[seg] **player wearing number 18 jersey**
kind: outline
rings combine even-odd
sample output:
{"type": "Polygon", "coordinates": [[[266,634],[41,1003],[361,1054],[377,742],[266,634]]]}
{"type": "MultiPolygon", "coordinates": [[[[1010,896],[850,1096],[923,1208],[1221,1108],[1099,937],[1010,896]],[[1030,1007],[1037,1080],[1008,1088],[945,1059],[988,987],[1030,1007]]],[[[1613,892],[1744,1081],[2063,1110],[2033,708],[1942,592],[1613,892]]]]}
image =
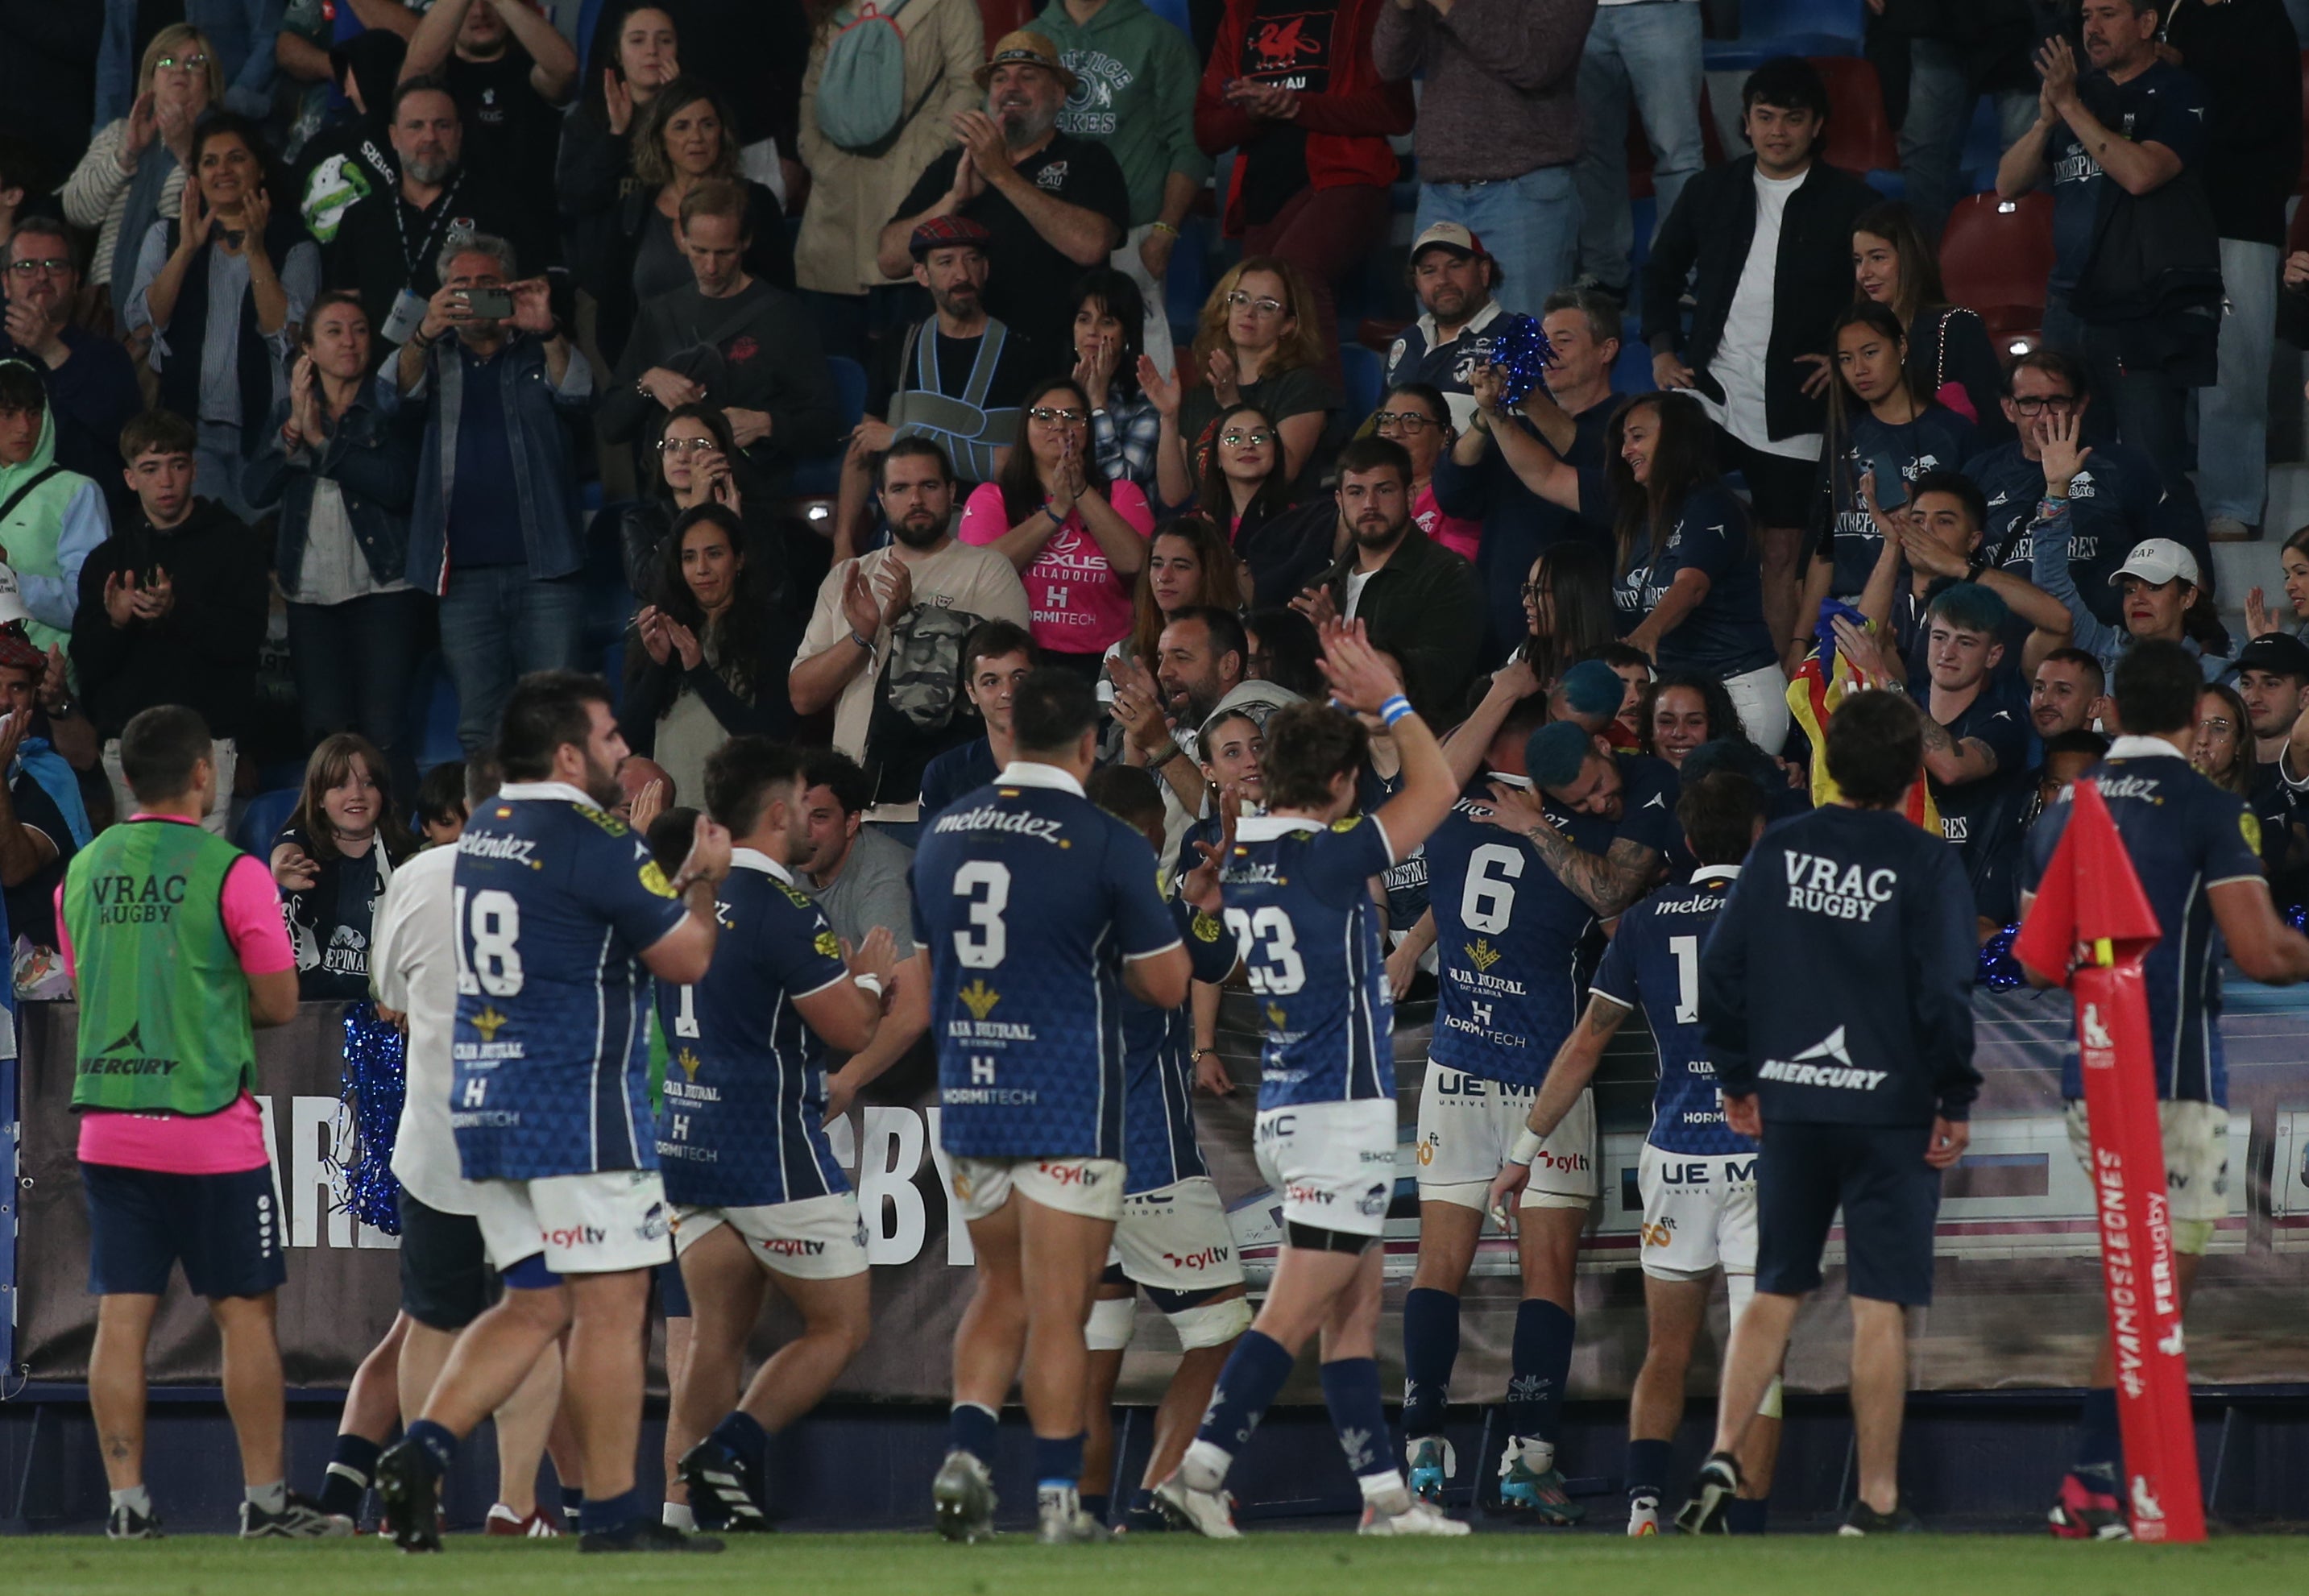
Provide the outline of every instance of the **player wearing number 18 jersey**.
{"type": "MultiPolygon", "coordinates": [[[[1500,805],[1479,789],[1462,798],[1426,845],[1439,982],[1438,1004],[1419,1115],[1420,1256],[1405,1311],[1405,1445],[1413,1488],[1435,1500],[1456,1462],[1443,1436],[1446,1394],[1459,1342],[1460,1299],[1496,1178],[1506,1165],[1537,1087],[1580,1004],[1582,945],[1597,924],[1594,909],[1566,886],[1523,835],[1493,823],[1500,805]]],[[[1552,1524],[1576,1523],[1582,1515],[1554,1470],[1554,1440],[1574,1335],[1572,1281],[1579,1235],[1597,1190],[1593,1098],[1584,1093],[1530,1165],[1517,1229],[1523,1299],[1518,1308],[1498,1474],[1500,1505],[1552,1524]]],[[[1526,744],[1544,725],[1544,697],[1525,698],[1494,731],[1484,756],[1493,785],[1527,792],[1526,744]]],[[[1602,856],[1614,839],[1612,821],[1548,802],[1542,812],[1575,848],[1602,856]]],[[[1585,742],[1579,728],[1562,722],[1558,734],[1585,742]]]]}
{"type": "Polygon", "coordinates": [[[913,862],[916,936],[932,961],[931,1025],[938,1058],[941,1143],[978,1260],[976,1294],[956,1334],[952,1445],[932,1488],[938,1527],[950,1540],[975,1540],[990,1532],[994,1502],[988,1471],[999,1404],[1021,1373],[1035,1450],[1042,1536],[1050,1540],[1094,1540],[1105,1532],[1078,1508],[1087,1354],[1083,1331],[1125,1195],[1123,993],[1165,1009],[1186,1000],[1190,964],[1145,840],[1085,798],[1082,783],[1094,764],[1099,708],[1087,681],[1047,669],[1028,674],[1012,699],[1016,757],[990,785],[957,800],[926,828],[913,862]]]}
{"type": "Polygon", "coordinates": [[[1156,1488],[1157,1505],[1179,1526],[1224,1540],[1237,1536],[1221,1488],[1229,1467],[1287,1378],[1302,1346],[1320,1330],[1325,1404],[1364,1499],[1363,1533],[1460,1535],[1467,1528],[1408,1495],[1388,1444],[1374,1352],[1383,1255],[1371,1245],[1382,1232],[1395,1183],[1396,1107],[1390,1039],[1392,1010],[1370,882],[1421,844],[1448,811],[1454,793],[1449,769],[1431,733],[1403,697],[1395,673],[1353,625],[1324,628],[1325,669],[1336,701],[1393,729],[1403,760],[1403,789],[1373,816],[1349,815],[1369,741],[1363,725],[1325,706],[1293,705],[1269,719],[1262,772],[1271,813],[1242,821],[1221,866],[1218,892],[1266,1031],[1255,1149],[1262,1172],[1280,1195],[1285,1237],[1267,1303],[1227,1361],[1207,1414],[1177,1472],[1156,1488]]]}
{"type": "Polygon", "coordinates": [[[396,1540],[407,1549],[438,1549],[436,1493],[457,1441],[508,1397],[539,1356],[574,1320],[564,1391],[584,1444],[584,1550],[719,1549],[719,1542],[692,1541],[645,1517],[633,1481],[643,1388],[643,1324],[650,1267],[670,1256],[669,1222],[647,1105],[645,976],[687,983],[705,975],[717,938],[713,887],[729,867],[727,832],[702,821],[691,853],[670,883],[639,839],[609,812],[619,795],[614,770],[627,752],[603,682],[558,671],[524,677],[506,701],[499,739],[506,785],[474,815],[461,841],[453,897],[458,988],[451,1118],[489,1257],[511,1290],[468,1329],[405,1440],[380,1460],[377,1481],[396,1540]]]}
{"type": "Polygon", "coordinates": [[[733,834],[732,866],[716,904],[722,927],[711,969],[694,985],[658,987],[657,1014],[671,1050],[656,1140],[695,1330],[672,1393],[670,1442],[700,1526],[759,1532],[769,1527],[759,1503],[770,1437],[815,1406],[866,1340],[871,1302],[859,1204],[826,1135],[826,1047],[854,1051],[873,1041],[894,958],[890,932],[878,927],[848,956],[818,907],[795,886],[789,863],[804,844],[804,756],[759,736],[738,736],[707,759],[705,783],[708,809],[733,834]],[[773,1278],[802,1316],[802,1332],[765,1361],[739,1397],[747,1343],[773,1278]]]}

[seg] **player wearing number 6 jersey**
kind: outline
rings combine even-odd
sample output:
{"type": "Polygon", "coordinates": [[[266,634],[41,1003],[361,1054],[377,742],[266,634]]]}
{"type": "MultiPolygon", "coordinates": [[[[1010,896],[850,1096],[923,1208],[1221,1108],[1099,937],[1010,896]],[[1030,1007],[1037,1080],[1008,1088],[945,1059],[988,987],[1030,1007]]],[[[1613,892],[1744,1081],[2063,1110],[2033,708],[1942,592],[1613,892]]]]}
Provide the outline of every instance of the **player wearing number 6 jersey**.
{"type": "Polygon", "coordinates": [[[813,1409],[867,1340],[870,1304],[865,1238],[857,1200],[826,1134],[826,1047],[855,1052],[873,1042],[895,961],[891,932],[876,927],[855,950],[845,949],[816,904],[797,888],[789,864],[806,845],[804,755],[760,736],[737,736],[710,755],[704,772],[707,809],[732,835],[732,867],[720,892],[721,934],[705,979],[690,986],[658,985],[657,1013],[671,1053],[656,1137],[695,1331],[672,1392],[669,1440],[700,1526],[759,1533],[770,1528],[761,1505],[769,1437],[813,1409]],[[766,1360],[739,1396],[747,1345],[772,1279],[801,1316],[802,1332],[766,1360]]]}
{"type": "Polygon", "coordinates": [[[604,682],[571,672],[526,676],[506,701],[498,748],[506,780],[497,798],[476,810],[461,841],[453,896],[458,969],[451,1120],[489,1258],[509,1290],[462,1334],[419,1418],[377,1467],[388,1524],[404,1550],[438,1550],[437,1487],[458,1440],[511,1394],[547,1346],[568,1328],[566,1397],[583,1454],[584,1551],[719,1549],[719,1542],[686,1538],[647,1517],[633,1481],[644,1381],[643,1333],[651,1266],[670,1258],[668,1218],[647,1103],[646,976],[687,984],[706,974],[716,942],[713,889],[730,867],[730,838],[717,824],[701,821],[691,853],[670,883],[639,839],[609,812],[620,795],[614,770],[626,753],[604,682]]]}
{"type": "MultiPolygon", "coordinates": [[[[1658,1534],[1670,1442],[1682,1419],[1687,1368],[1717,1266],[1725,1272],[1734,1320],[1752,1294],[1756,1253],[1755,1142],[1729,1129],[1698,1022],[1699,957],[1761,824],[1761,798],[1753,782],[1738,772],[1720,771],[1688,781],[1677,806],[1677,820],[1699,867],[1687,884],[1672,884],[1626,911],[1595,975],[1585,1017],[1560,1048],[1491,1197],[1495,1206],[1541,1176],[1540,1158],[1552,1135],[1591,1098],[1590,1083],[1608,1042],[1639,1003],[1655,1040],[1659,1068],[1653,1122],[1639,1162],[1639,1185],[1643,1205],[1641,1255],[1650,1336],[1630,1402],[1627,1481],[1630,1535],[1658,1534]]],[[[1734,1530],[1760,1531],[1778,1434],[1777,1385],[1762,1406],[1769,1419],[1751,1428],[1742,1446],[1743,1497],[1731,1506],[1734,1530]]]]}
{"type": "Polygon", "coordinates": [[[1323,628],[1324,669],[1336,703],[1393,730],[1402,759],[1403,789],[1373,816],[1350,816],[1369,742],[1364,724],[1326,707],[1295,704],[1269,719],[1261,772],[1270,813],[1241,821],[1219,872],[1224,921],[1234,933],[1265,1032],[1255,1149],[1262,1172],[1280,1196],[1285,1236],[1267,1304],[1228,1359],[1198,1434],[1175,1474],[1156,1488],[1156,1503],[1179,1526],[1224,1540],[1237,1536],[1222,1488],[1229,1467],[1277,1394],[1307,1339],[1320,1333],[1325,1404],[1364,1499],[1362,1533],[1463,1535],[1467,1528],[1408,1494],[1388,1441],[1375,1356],[1383,1254],[1371,1245],[1382,1232],[1395,1185],[1396,1102],[1390,1038],[1392,1006],[1370,882],[1420,846],[1449,811],[1454,795],[1450,770],[1431,731],[1404,698],[1395,669],[1367,645],[1360,622],[1323,628]]]}
{"type": "MultiPolygon", "coordinates": [[[[1426,845],[1440,991],[1415,1143],[1422,1215],[1417,1270],[1405,1305],[1405,1445],[1414,1492],[1438,1501],[1455,1461],[1443,1436],[1446,1393],[1459,1344],[1459,1298],[1480,1237],[1493,1178],[1502,1170],[1555,1048],[1570,1029],[1581,998],[1580,948],[1597,922],[1594,910],[1559,878],[1526,838],[1498,823],[1503,805],[1479,788],[1457,802],[1426,845]]],[[[1578,1240],[1597,1190],[1593,1099],[1583,1091],[1532,1160],[1516,1228],[1523,1294],[1517,1314],[1498,1476],[1500,1505],[1550,1524],[1576,1523],[1583,1514],[1566,1492],[1552,1454],[1574,1337],[1573,1282],[1578,1240]]],[[[1557,733],[1585,744],[1577,724],[1545,725],[1546,698],[1524,698],[1496,728],[1483,753],[1493,789],[1528,794],[1526,742],[1557,733]]],[[[1601,857],[1614,840],[1611,820],[1548,803],[1545,817],[1573,847],[1601,857]]]]}
{"type": "Polygon", "coordinates": [[[989,1473],[999,1405],[1020,1374],[1033,1434],[1041,1534],[1045,1540],[1094,1540],[1106,1532],[1079,1508],[1087,1353],[1084,1329],[1126,1191],[1124,993],[1163,1009],[1186,1001],[1191,964],[1173,915],[1157,890],[1155,859],[1143,837],[1085,798],[1082,783],[1094,767],[1099,708],[1087,681],[1046,669],[1025,676],[1012,698],[1016,757],[991,784],[957,800],[926,828],[912,866],[917,940],[932,962],[931,1025],[938,1058],[941,1143],[976,1256],[976,1290],[956,1334],[951,1447],[932,1487],[938,1529],[951,1540],[972,1540],[989,1533],[995,1502],[989,1473]]]}

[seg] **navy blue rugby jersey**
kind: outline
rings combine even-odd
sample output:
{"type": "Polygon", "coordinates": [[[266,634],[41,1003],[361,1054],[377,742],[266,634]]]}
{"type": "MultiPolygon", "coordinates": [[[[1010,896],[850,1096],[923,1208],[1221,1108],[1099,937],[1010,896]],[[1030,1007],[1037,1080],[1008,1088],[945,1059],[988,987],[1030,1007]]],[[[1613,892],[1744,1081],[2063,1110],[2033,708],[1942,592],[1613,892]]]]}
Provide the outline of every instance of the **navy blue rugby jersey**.
{"type": "MultiPolygon", "coordinates": [[[[1198,1144],[1191,1100],[1194,1083],[1192,1004],[1160,1010],[1125,992],[1124,1033],[1127,1054],[1125,1129],[1128,1169],[1126,1195],[1154,1191],[1209,1172],[1198,1144]]],[[[1237,946],[1220,921],[1174,900],[1171,907],[1198,979],[1215,984],[1224,980],[1238,962],[1237,946]]]]}
{"type": "MultiPolygon", "coordinates": [[[[1470,1075],[1535,1088],[1577,1018],[1584,983],[1579,954],[1597,919],[1589,906],[1561,883],[1526,839],[1479,819],[1492,809],[1481,786],[1461,798],[1427,841],[1440,994],[1429,1054],[1435,1062],[1470,1075]]],[[[1615,828],[1601,817],[1569,813],[1542,796],[1545,817],[1578,848],[1600,855],[1608,850],[1615,828]]],[[[1526,779],[1493,773],[1487,779],[1528,789],[1526,779]]]]}
{"type": "Polygon", "coordinates": [[[1178,947],[1180,934],[1156,887],[1157,864],[1143,836],[1086,800],[1074,778],[1052,766],[1016,761],[991,784],[957,800],[924,829],[912,867],[917,944],[930,951],[933,972],[931,1025],[938,1060],[942,1144],[950,1154],[994,1159],[1076,1157],[1125,1158],[1124,962],[1178,947]]]}
{"type": "Polygon", "coordinates": [[[657,982],[656,1009],[670,1055],[656,1135],[668,1199],[693,1206],[735,1207],[765,1205],[833,1195],[850,1188],[823,1127],[826,1102],[825,1045],[801,1018],[794,1003],[850,979],[835,934],[814,902],[798,890],[786,868],[754,850],[739,848],[718,894],[719,935],[712,964],[703,980],[688,987],[657,982]]]}
{"type": "Polygon", "coordinates": [[[650,979],[639,955],[681,923],[687,911],[639,837],[575,787],[556,782],[510,782],[474,814],[459,842],[454,891],[458,996],[453,1043],[452,1123],[467,1179],[520,1179],[658,1167],[648,1098],[647,1037],[650,979]]]}
{"type": "Polygon", "coordinates": [[[1955,850],[1897,814],[1832,805],[1769,827],[1750,856],[1702,953],[1699,1015],[1708,1052],[1726,1094],[1760,1093],[1765,1122],[1924,1125],[1940,1113],[1964,1118],[1980,1082],[1973,1065],[1972,988],[1977,941],[1971,898],[1955,850]]]}
{"type": "Polygon", "coordinates": [[[1391,1046],[1393,1004],[1379,936],[1379,913],[1368,884],[1395,861],[1381,823],[1374,816],[1345,817],[1327,827],[1310,819],[1261,816],[1242,819],[1222,873],[1224,922],[1233,936],[1261,1016],[1264,1035],[1260,1109],[1330,1101],[1394,1098],[1395,1083],[1391,1046]]]}
{"type": "MultiPolygon", "coordinates": [[[[2194,771],[2175,748],[2160,739],[2125,737],[2113,742],[2109,756],[2086,772],[2085,779],[2096,780],[2164,935],[2145,957],[2143,968],[2159,1098],[2226,1104],[2227,1076],[2219,1024],[2225,948],[2208,894],[2209,889],[2230,881],[2263,880],[2259,823],[2241,798],[2225,791],[2194,771]]],[[[2034,893],[2072,813],[2073,790],[2064,790],[2029,833],[2021,886],[2034,893]]],[[[2063,1065],[2063,1094],[2072,1100],[2084,1095],[2077,1055],[2070,1051],[2063,1065]]]]}
{"type": "Polygon", "coordinates": [[[1740,869],[1736,866],[1699,867],[1687,882],[1669,884],[1623,914],[1592,980],[1592,995],[1630,1010],[1640,1005],[1656,1042],[1658,1073],[1649,1143],[1665,1152],[1693,1156],[1736,1155],[1755,1152],[1755,1142],[1731,1130],[1725,1120],[1717,1077],[1703,1040],[1699,1013],[1700,958],[1740,869]]]}

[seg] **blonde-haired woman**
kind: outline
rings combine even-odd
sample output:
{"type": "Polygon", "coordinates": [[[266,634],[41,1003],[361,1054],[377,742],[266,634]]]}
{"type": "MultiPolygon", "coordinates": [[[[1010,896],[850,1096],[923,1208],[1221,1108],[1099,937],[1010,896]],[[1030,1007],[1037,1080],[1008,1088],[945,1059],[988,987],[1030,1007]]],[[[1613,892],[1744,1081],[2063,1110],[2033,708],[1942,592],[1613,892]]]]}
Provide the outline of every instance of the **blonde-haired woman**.
{"type": "MultiPolygon", "coordinates": [[[[1298,481],[1342,397],[1321,370],[1324,351],[1313,292],[1298,268],[1276,257],[1252,255],[1223,275],[1201,310],[1190,358],[1202,384],[1179,400],[1179,434],[1190,480],[1199,480],[1219,417],[1241,405],[1254,406],[1276,427],[1282,443],[1285,481],[1298,481]]],[[[1149,393],[1160,407],[1166,397],[1149,384],[1149,393]]]]}
{"type": "Polygon", "coordinates": [[[221,104],[226,89],[221,63],[205,36],[187,23],[174,23],[158,31],[141,56],[136,97],[127,115],[99,129],[61,194],[65,218],[76,226],[98,230],[88,281],[108,289],[115,324],[125,322],[126,298],[143,243],[154,221],[175,219],[190,157],[194,125],[211,104],[221,104]]]}
{"type": "Polygon", "coordinates": [[[817,109],[830,42],[855,16],[858,3],[811,0],[814,35],[800,105],[799,144],[812,181],[795,251],[796,279],[822,314],[821,340],[826,351],[864,358],[868,331],[900,315],[912,285],[890,283],[876,263],[878,236],[932,161],[952,142],[951,116],[983,101],[973,75],[985,57],[987,35],[973,0],[910,0],[903,14],[905,120],[882,142],[866,149],[844,149],[825,134],[817,109]]]}

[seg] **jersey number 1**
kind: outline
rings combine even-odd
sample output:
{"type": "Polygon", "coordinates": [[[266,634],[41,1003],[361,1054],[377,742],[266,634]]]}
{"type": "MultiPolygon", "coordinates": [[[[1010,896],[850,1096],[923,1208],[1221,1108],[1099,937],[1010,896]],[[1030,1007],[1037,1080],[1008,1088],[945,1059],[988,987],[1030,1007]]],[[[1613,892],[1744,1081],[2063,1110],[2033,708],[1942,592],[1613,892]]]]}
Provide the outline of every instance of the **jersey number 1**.
{"type": "Polygon", "coordinates": [[[1698,1022],[1699,958],[1699,936],[1685,935],[1669,937],[1668,946],[1676,964],[1678,992],[1674,1020],[1680,1025],[1698,1022]]]}

